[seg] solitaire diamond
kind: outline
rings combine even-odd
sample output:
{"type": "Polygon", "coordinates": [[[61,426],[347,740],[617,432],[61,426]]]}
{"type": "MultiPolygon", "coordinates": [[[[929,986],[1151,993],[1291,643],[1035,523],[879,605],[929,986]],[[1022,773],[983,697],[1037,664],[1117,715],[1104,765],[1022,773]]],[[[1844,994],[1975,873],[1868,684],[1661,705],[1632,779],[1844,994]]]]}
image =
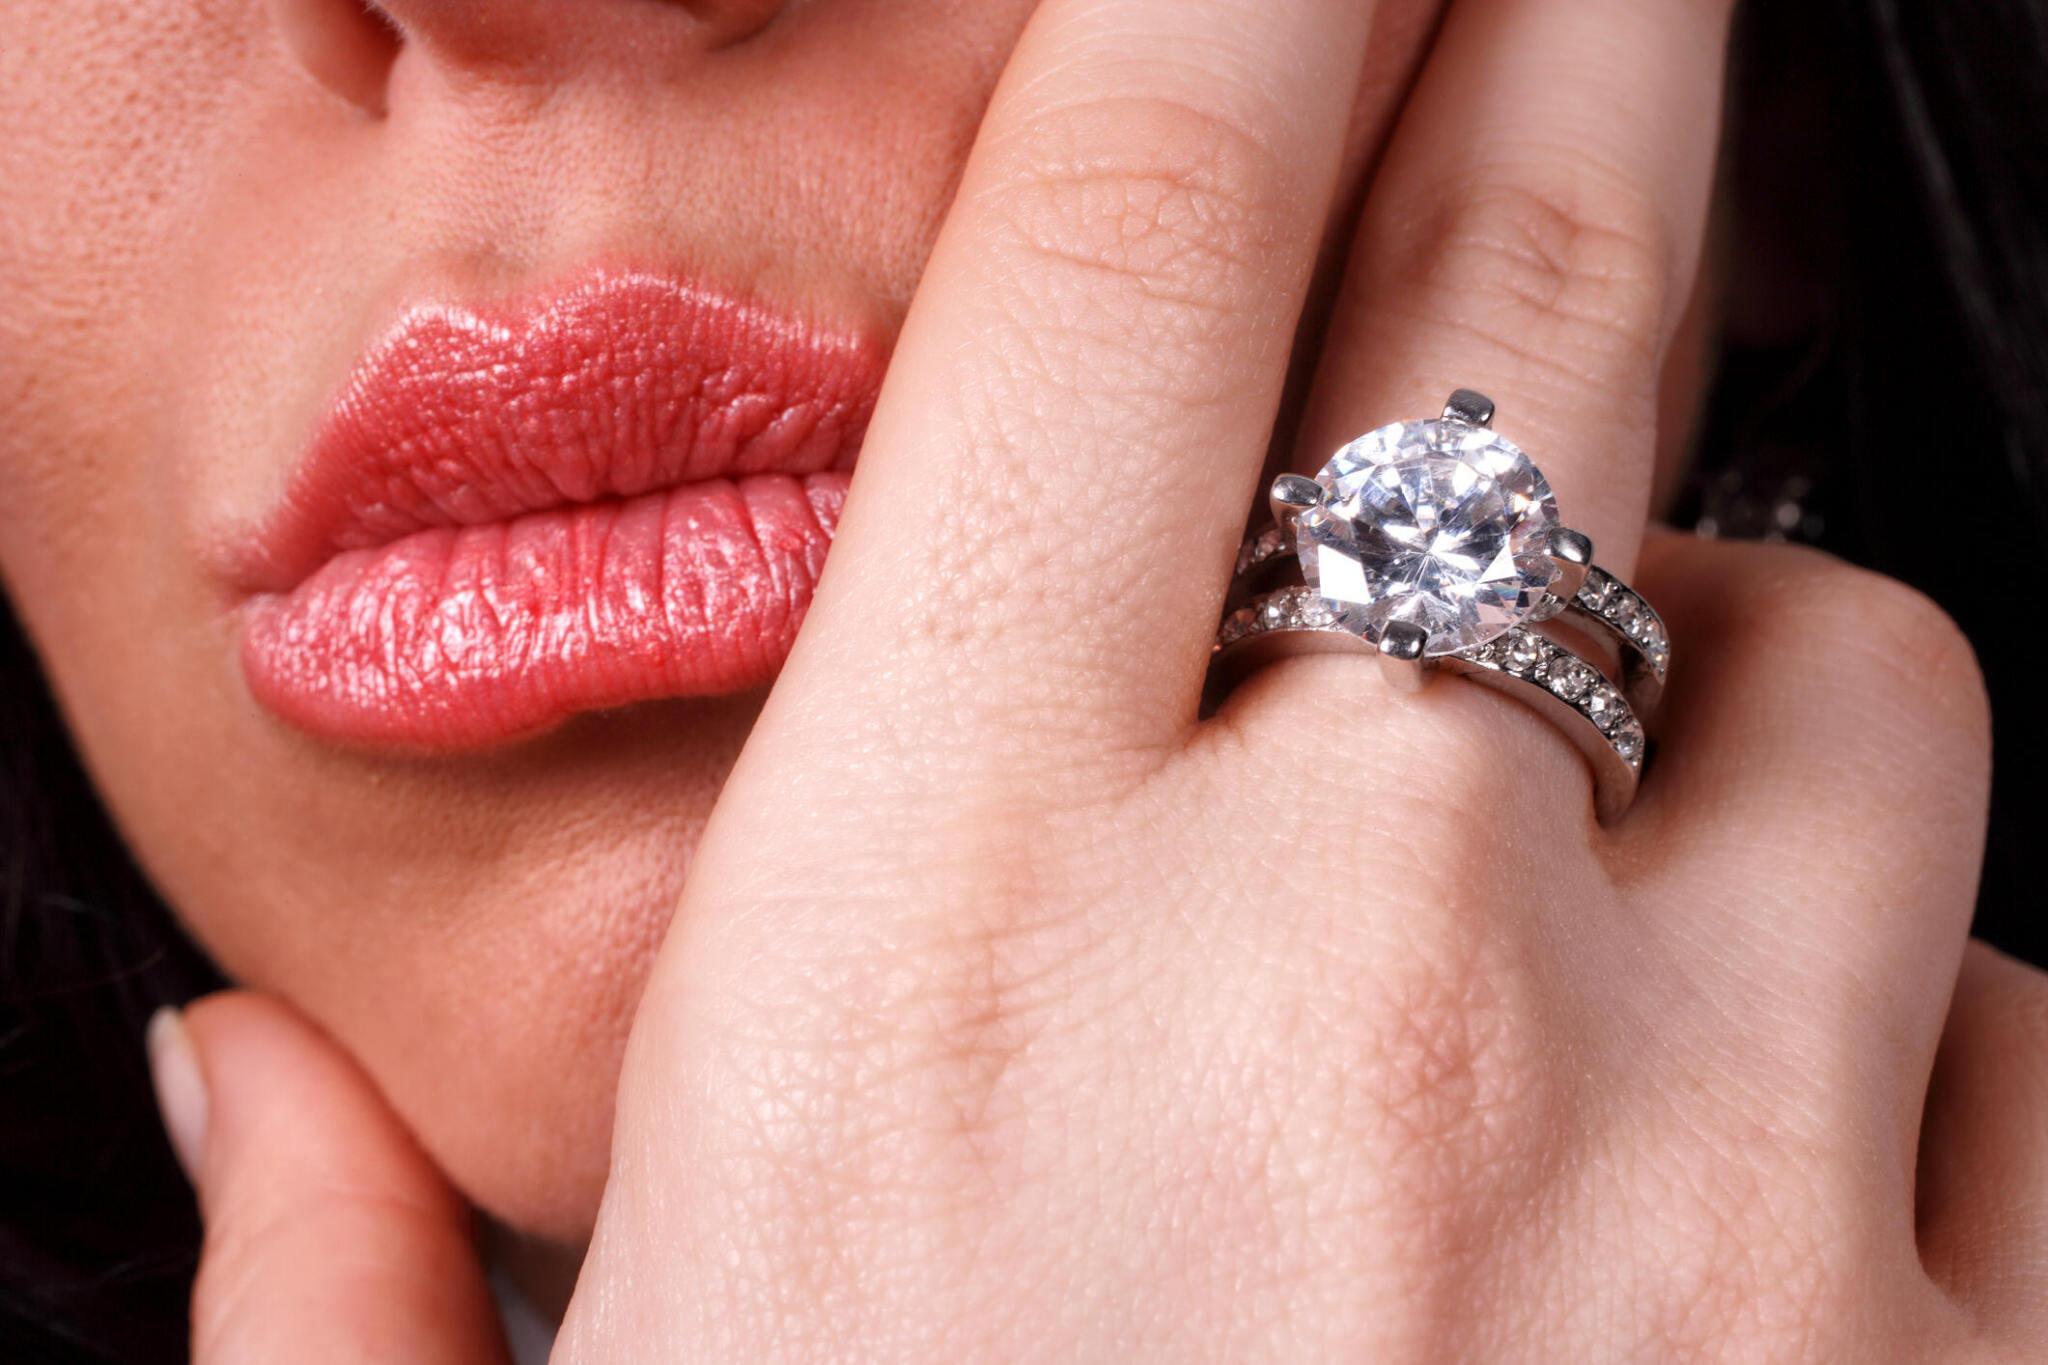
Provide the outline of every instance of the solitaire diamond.
{"type": "Polygon", "coordinates": [[[1392,424],[1346,445],[1317,475],[1322,501],[1299,514],[1296,545],[1307,585],[1330,603],[1341,627],[1374,641],[1393,620],[1411,623],[1427,632],[1426,656],[1441,656],[1476,647],[1497,638],[1545,604],[1558,570],[1549,548],[1551,534],[1561,523],[1546,479],[1521,451],[1489,429],[1453,419],[1392,424]]]}
{"type": "Polygon", "coordinates": [[[1598,819],[1610,824],[1627,810],[1652,751],[1646,729],[1663,691],[1672,643],[1664,623],[1647,602],[1598,566],[1589,536],[1562,525],[1548,481],[1520,449],[1492,431],[1496,405],[1481,393],[1459,388],[1444,403],[1441,419],[1391,424],[1343,446],[1313,479],[1289,471],[1273,478],[1266,495],[1272,522],[1244,540],[1212,657],[1216,696],[1250,670],[1299,653],[1373,655],[1384,687],[1409,694],[1445,673],[1532,704],[1563,728],[1592,764],[1598,819]]]}

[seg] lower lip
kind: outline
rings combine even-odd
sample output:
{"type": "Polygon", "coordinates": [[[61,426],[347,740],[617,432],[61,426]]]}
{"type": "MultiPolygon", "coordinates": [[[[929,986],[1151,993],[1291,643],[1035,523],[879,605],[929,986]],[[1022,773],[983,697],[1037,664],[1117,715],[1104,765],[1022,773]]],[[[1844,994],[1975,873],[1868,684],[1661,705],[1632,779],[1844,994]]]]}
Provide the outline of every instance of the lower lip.
{"type": "Polygon", "coordinates": [[[724,694],[765,685],[778,671],[806,611],[843,503],[847,475],[835,472],[803,476],[757,475],[695,483],[621,500],[538,512],[496,524],[422,531],[380,547],[342,553],[293,590],[253,598],[243,642],[244,670],[259,701],[288,721],[332,740],[435,750],[471,749],[542,731],[573,714],[655,699],[724,694]]]}

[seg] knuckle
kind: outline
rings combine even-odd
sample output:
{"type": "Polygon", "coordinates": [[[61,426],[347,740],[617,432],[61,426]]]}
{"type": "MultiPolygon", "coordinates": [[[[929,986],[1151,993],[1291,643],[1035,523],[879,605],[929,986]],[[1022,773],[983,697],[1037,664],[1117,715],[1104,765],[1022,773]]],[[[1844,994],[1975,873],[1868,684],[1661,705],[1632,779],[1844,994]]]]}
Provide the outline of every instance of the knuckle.
{"type": "Polygon", "coordinates": [[[1240,984],[1251,997],[1231,1017],[1262,1019],[1254,1091],[1269,1123],[1295,1147],[1287,1169],[1301,1172],[1327,1199],[1358,1198],[1331,1222],[1332,1236],[1350,1229],[1378,1238],[1426,1228],[1447,1229],[1447,1220],[1403,1217],[1422,1209],[1455,1216],[1494,1206],[1549,1127],[1545,1118],[1563,1098],[1542,1062],[1545,1045],[1543,994],[1516,933],[1503,933],[1492,895],[1468,878],[1449,877],[1434,852],[1414,852],[1412,832],[1361,833],[1359,867],[1317,858],[1316,885],[1371,884],[1376,910],[1364,918],[1347,898],[1295,897],[1296,913],[1260,925],[1270,954],[1240,984]]]}
{"type": "Polygon", "coordinates": [[[1392,214],[1372,252],[1397,292],[1421,291],[1433,316],[1479,334],[1547,373],[1604,387],[1655,359],[1662,346],[1674,300],[1675,231],[1666,213],[1649,198],[1578,158],[1545,150],[1540,157],[1551,170],[1510,179],[1497,173],[1444,179],[1405,213],[1392,214]]]}
{"type": "MultiPolygon", "coordinates": [[[[1282,780],[1299,803],[1289,819],[1245,830],[1231,839],[1224,862],[1279,882],[1248,898],[1226,885],[1211,910],[1228,922],[1254,915],[1253,929],[1220,934],[1231,955],[1193,1019],[1227,1034],[1192,1047],[1197,1056],[1226,1058],[1230,1103],[1211,1119],[1209,1177],[1232,1191],[1227,1202],[1285,1209],[1309,1204],[1325,1211],[1310,1230],[1318,1257],[1334,1264],[1432,1263],[1473,1239],[1476,1226],[1527,1195],[1539,1153],[1575,1100],[1570,1081],[1544,1062],[1558,1023],[1540,948],[1503,909],[1515,897],[1477,849],[1454,833],[1473,824],[1452,787],[1480,782],[1481,759],[1457,760],[1445,786],[1402,783],[1399,803],[1371,775],[1301,782],[1299,730],[1330,734],[1312,718],[1323,689],[1302,686],[1291,729],[1240,713],[1228,729],[1209,732],[1219,797],[1256,800],[1282,780]],[[1332,894],[1346,887],[1371,888],[1367,897],[1332,894]]],[[[1266,671],[1282,675],[1326,661],[1303,659],[1266,671]]]]}
{"type": "Polygon", "coordinates": [[[1933,732],[1950,744],[1989,754],[1990,708],[1983,676],[1970,641],[1953,619],[1925,594],[1893,578],[1818,556],[1820,567],[1774,580],[1765,610],[1776,618],[1790,648],[1804,656],[1823,655],[1829,668],[1855,678],[1864,696],[1875,699],[1873,721],[1902,731],[1933,732]]]}
{"type": "Polygon", "coordinates": [[[1008,134],[1000,152],[1000,166],[977,205],[1004,267],[1015,270],[1009,295],[1069,311],[1091,300],[1144,307],[1145,315],[1193,329],[1212,325],[1246,295],[1245,285],[1271,268],[1275,202],[1286,182],[1274,151],[1256,135],[1219,113],[1182,101],[1159,97],[1103,97],[1044,112],[1008,134]]]}
{"type": "Polygon", "coordinates": [[[933,1272],[921,1248],[903,1243],[899,1230],[937,1219],[973,1225],[984,1210],[1015,1193],[1022,1112],[1011,1068],[1020,1051],[1014,1016],[987,968],[967,965],[964,951],[906,953],[876,944],[876,950],[807,961],[810,981],[746,1000],[736,1015],[776,1021],[765,1037],[718,1040],[734,1071],[721,1068],[715,1100],[715,1144],[706,1155],[721,1202],[701,1213],[726,1242],[719,1252],[755,1285],[798,1282],[835,1295],[863,1274],[919,1276],[933,1272]]]}
{"type": "Polygon", "coordinates": [[[1299,1131],[1327,1133],[1330,1149],[1315,1182],[1351,1216],[1338,1220],[1335,1235],[1362,1235],[1369,1243],[1407,1242],[1409,1251],[1428,1260],[1465,1241],[1494,1210],[1518,1202],[1562,1097],[1541,1061],[1544,1044],[1530,979],[1503,956],[1471,906],[1445,905],[1440,895],[1430,902],[1404,901],[1404,920],[1394,952],[1377,942],[1365,951],[1325,950],[1319,986],[1298,997],[1289,1020],[1289,1085],[1306,1088],[1315,1115],[1299,1131]]]}
{"type": "Polygon", "coordinates": [[[2023,1061],[2028,1067],[2038,1067],[2043,1059],[2048,1057],[2048,984],[2036,974],[2023,985],[2016,985],[2002,994],[1999,1007],[2005,1026],[2000,1033],[2009,1039],[2015,1061],[2023,1061]]]}
{"type": "Polygon", "coordinates": [[[1874,636],[1884,656],[1899,665],[1894,680],[1902,688],[1933,691],[1938,697],[1952,695],[1958,682],[1969,682],[1968,693],[1981,692],[1981,674],[1972,645],[1956,622],[1927,595],[1898,581],[1868,573],[1855,575],[1844,611],[1874,636]]]}
{"type": "MultiPolygon", "coordinates": [[[[1493,1165],[1490,1139],[1500,1133],[1492,1118],[1518,1112],[1531,1093],[1539,1040],[1531,1026],[1532,1013],[1519,998],[1523,982],[1508,965],[1497,960],[1472,918],[1449,908],[1438,914],[1409,917],[1401,968],[1386,974],[1368,996],[1360,1018],[1367,1094],[1390,1134],[1408,1148],[1471,1158],[1452,1164],[1482,1170],[1493,1165]]],[[[1364,983],[1365,962],[1344,974],[1347,996],[1354,998],[1364,983]]]]}
{"type": "Polygon", "coordinates": [[[1643,1334],[1671,1356],[1795,1360],[1856,1358],[1840,1337],[1852,1322],[1860,1270],[1867,1262],[1866,1227],[1853,1213],[1868,1198],[1839,1173],[1815,1159],[1812,1140],[1760,1129],[1753,1116],[1690,1113],[1683,1104],[1650,1129],[1657,1159],[1640,1167],[1638,1187],[1621,1202],[1629,1236],[1663,1247],[1662,1275],[1642,1287],[1643,1334]]]}
{"type": "MultiPolygon", "coordinates": [[[[767,1178],[741,1182],[774,1207],[759,1225],[813,1230],[823,1218],[850,1230],[865,1214],[881,1218],[891,1197],[938,1198],[957,1208],[989,1196],[1001,1181],[1032,1082],[1020,1062],[1039,1034],[1052,1028],[1071,967],[1051,940],[1068,936],[1060,910],[1039,890],[1034,861],[1025,850],[935,854],[919,892],[847,911],[843,902],[830,915],[849,928],[820,934],[809,945],[748,945],[745,956],[797,954],[786,970],[753,974],[772,989],[743,996],[737,1016],[778,1021],[770,1037],[752,1039],[740,1051],[751,1061],[736,1092],[741,1115],[796,1115],[800,1121],[748,1127],[744,1158],[767,1178]],[[820,1191],[846,1203],[817,1208],[820,1191]]],[[[777,908],[775,921],[818,913],[808,905],[777,908]]]]}
{"type": "Polygon", "coordinates": [[[2048,1058],[2048,978],[2037,972],[2000,972],[1970,1005],[1969,1046],[1981,1054],[1985,1073],[2022,1079],[2043,1099],[2048,1099],[2048,1077],[2042,1073],[2043,1060],[2048,1058]]]}

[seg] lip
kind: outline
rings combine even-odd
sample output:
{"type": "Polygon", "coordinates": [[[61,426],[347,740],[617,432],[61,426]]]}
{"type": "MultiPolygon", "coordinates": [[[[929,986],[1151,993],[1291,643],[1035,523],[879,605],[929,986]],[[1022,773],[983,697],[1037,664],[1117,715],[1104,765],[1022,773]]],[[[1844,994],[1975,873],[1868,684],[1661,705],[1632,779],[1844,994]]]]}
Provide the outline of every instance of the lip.
{"type": "Polygon", "coordinates": [[[248,594],[241,664],[255,699],[292,725],[331,741],[445,750],[480,748],[536,733],[574,714],[656,699],[725,694],[764,685],[780,668],[811,598],[881,378],[886,349],[868,336],[825,329],[710,290],[648,273],[597,273],[553,293],[490,311],[438,304],[413,309],[369,351],[335,402],[275,511],[230,554],[232,579],[248,594]]]}

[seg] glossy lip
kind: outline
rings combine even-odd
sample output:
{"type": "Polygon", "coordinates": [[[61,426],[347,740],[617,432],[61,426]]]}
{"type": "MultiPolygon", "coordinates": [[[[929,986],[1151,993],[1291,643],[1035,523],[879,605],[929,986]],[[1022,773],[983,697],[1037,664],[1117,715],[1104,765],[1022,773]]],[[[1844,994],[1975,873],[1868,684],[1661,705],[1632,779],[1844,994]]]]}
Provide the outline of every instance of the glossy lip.
{"type": "Polygon", "coordinates": [[[724,694],[765,684],[779,669],[809,602],[880,381],[886,348],[862,335],[826,331],[706,289],[651,274],[599,272],[543,297],[492,311],[439,305],[414,308],[365,358],[328,415],[275,512],[230,552],[231,578],[250,595],[242,639],[243,670],[256,700],[289,723],[327,740],[442,750],[479,748],[537,732],[575,713],[661,698],[724,694]]]}

